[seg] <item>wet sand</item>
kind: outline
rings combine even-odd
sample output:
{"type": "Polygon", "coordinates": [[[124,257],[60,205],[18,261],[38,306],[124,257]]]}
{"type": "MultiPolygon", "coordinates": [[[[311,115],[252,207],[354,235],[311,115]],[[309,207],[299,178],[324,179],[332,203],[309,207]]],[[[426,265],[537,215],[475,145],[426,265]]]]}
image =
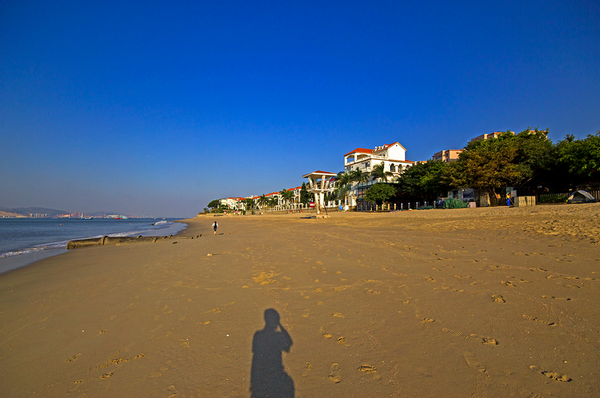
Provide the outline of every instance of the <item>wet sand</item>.
{"type": "Polygon", "coordinates": [[[600,388],[600,204],[585,205],[415,211],[383,214],[333,213],[328,220],[308,219],[306,214],[216,218],[220,226],[217,237],[211,231],[212,216],[189,220],[189,227],[182,236],[204,235],[200,238],[125,245],[82,248],[0,275],[0,389],[4,396],[85,397],[249,397],[251,385],[256,396],[266,396],[269,390],[280,396],[311,397],[596,397],[600,388]]]}

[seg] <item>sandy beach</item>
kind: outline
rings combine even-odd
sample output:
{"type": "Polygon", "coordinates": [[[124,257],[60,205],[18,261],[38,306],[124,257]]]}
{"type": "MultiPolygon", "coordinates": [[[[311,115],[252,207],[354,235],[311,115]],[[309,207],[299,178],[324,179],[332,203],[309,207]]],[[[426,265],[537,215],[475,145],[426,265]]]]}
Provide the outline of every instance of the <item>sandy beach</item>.
{"type": "Polygon", "coordinates": [[[0,275],[0,389],[5,397],[250,397],[252,388],[255,397],[596,397],[600,388],[600,204],[418,211],[379,214],[333,213],[328,220],[315,220],[306,214],[247,216],[197,216],[178,239],[146,243],[82,248],[0,275]],[[210,224],[216,219],[219,223],[218,236],[213,236],[210,224]]]}

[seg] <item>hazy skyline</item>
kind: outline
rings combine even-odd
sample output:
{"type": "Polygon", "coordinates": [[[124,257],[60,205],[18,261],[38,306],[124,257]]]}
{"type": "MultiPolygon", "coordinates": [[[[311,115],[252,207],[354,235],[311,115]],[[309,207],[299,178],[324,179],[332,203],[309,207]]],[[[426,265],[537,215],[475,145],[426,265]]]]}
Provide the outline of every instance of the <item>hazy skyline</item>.
{"type": "Polygon", "coordinates": [[[336,172],[343,170],[343,154],[357,147],[369,148],[398,141],[407,149],[407,160],[425,160],[441,149],[460,149],[474,136],[495,131],[520,131],[530,126],[550,129],[550,137],[555,143],[571,133],[580,138],[600,130],[600,4],[595,1],[419,2],[386,1],[364,2],[125,2],[81,3],[7,0],[0,7],[0,207],[43,207],[86,212],[107,210],[129,214],[168,217],[193,216],[217,197],[258,195],[300,185],[304,174],[318,169],[336,172]]]}

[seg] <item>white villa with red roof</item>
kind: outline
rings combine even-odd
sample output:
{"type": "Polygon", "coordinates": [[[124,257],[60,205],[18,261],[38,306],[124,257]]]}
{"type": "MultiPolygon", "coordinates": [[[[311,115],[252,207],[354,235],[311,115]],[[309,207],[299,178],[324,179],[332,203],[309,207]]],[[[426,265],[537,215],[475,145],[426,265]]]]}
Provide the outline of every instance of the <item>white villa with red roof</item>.
{"type": "MultiPolygon", "coordinates": [[[[384,164],[384,172],[392,174],[387,179],[391,181],[402,173],[408,167],[412,166],[415,162],[407,160],[405,156],[407,150],[398,142],[394,143],[375,147],[375,149],[358,148],[344,155],[344,160],[345,172],[349,172],[358,170],[365,174],[371,173],[374,167],[381,164],[384,164]]],[[[357,206],[365,192],[368,188],[378,181],[370,179],[366,182],[354,182],[347,197],[346,204],[352,207],[357,206]]]]}
{"type": "Polygon", "coordinates": [[[344,164],[346,172],[357,170],[364,172],[370,173],[376,165],[383,163],[385,172],[392,172],[394,176],[398,175],[407,167],[411,166],[414,162],[405,159],[406,149],[398,142],[390,144],[376,147],[375,149],[358,148],[344,155],[344,164]]]}

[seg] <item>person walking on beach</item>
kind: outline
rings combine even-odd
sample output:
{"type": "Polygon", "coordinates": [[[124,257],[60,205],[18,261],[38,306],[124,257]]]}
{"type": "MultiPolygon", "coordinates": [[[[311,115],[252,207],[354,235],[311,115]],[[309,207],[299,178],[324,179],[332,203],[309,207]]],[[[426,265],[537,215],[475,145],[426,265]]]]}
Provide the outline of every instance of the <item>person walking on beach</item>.
{"type": "Polygon", "coordinates": [[[214,235],[217,235],[218,223],[215,221],[212,225],[212,227],[214,231],[214,235]]]}

